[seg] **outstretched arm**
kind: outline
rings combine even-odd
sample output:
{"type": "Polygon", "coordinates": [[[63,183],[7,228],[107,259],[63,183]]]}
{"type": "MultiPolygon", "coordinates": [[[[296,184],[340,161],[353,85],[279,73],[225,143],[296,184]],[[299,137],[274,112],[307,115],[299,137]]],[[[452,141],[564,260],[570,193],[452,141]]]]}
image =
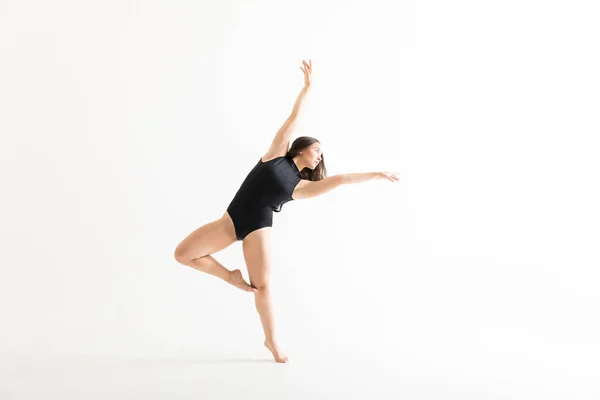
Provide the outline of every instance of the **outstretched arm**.
{"type": "Polygon", "coordinates": [[[299,183],[300,187],[295,190],[293,197],[295,199],[304,199],[318,196],[327,193],[344,184],[359,183],[376,179],[383,179],[390,180],[394,182],[399,179],[396,173],[386,172],[366,172],[364,173],[351,173],[334,175],[318,181],[314,181],[303,180],[299,183]]]}
{"type": "Polygon", "coordinates": [[[300,67],[304,74],[304,86],[301,91],[296,100],[293,108],[291,113],[291,117],[294,118],[298,116],[305,98],[310,88],[311,83],[312,67],[312,62],[310,59],[308,63],[303,60],[303,65],[304,66],[300,67]]]}
{"type": "Polygon", "coordinates": [[[300,114],[306,97],[310,90],[312,67],[312,63],[310,59],[308,64],[304,60],[301,69],[304,73],[304,86],[297,97],[290,115],[278,131],[275,136],[272,142],[271,149],[275,149],[284,148],[287,153],[288,145],[291,138],[291,135],[297,124],[297,119],[300,114]]]}

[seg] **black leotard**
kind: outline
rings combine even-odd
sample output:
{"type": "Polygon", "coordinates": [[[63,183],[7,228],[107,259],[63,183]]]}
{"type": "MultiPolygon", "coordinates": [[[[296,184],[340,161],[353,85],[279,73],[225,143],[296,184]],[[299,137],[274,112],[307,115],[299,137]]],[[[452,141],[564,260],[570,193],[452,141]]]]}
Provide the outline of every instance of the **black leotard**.
{"type": "Polygon", "coordinates": [[[228,207],[227,210],[233,222],[238,240],[242,240],[250,233],[255,230],[272,225],[273,212],[280,212],[284,203],[293,200],[292,193],[301,179],[298,168],[292,159],[280,156],[263,163],[262,157],[247,176],[228,207]]]}

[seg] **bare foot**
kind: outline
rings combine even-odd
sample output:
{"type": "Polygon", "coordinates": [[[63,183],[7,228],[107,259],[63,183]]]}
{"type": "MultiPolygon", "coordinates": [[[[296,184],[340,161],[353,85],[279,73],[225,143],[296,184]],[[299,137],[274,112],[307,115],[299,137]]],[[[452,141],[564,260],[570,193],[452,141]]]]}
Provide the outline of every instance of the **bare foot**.
{"type": "Polygon", "coordinates": [[[245,291],[250,292],[256,292],[256,289],[254,288],[245,281],[240,270],[238,269],[237,269],[230,272],[230,277],[229,275],[228,283],[229,283],[245,291]]]}
{"type": "Polygon", "coordinates": [[[265,340],[264,344],[271,352],[276,362],[281,363],[286,363],[288,360],[287,356],[285,356],[274,342],[265,340]]]}

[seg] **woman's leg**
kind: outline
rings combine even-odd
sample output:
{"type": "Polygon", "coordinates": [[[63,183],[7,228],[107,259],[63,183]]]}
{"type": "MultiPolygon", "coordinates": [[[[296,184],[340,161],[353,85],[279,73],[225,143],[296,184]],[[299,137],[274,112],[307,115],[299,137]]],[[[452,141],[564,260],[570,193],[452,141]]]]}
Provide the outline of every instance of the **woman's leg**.
{"type": "Polygon", "coordinates": [[[241,289],[247,291],[254,291],[244,279],[239,269],[231,271],[226,268],[216,260],[210,254],[215,253],[229,246],[237,240],[231,219],[227,212],[219,219],[211,222],[200,227],[194,231],[178,244],[174,254],[175,259],[181,264],[186,265],[203,272],[216,276],[241,289]]]}
{"type": "Polygon", "coordinates": [[[272,353],[276,362],[287,362],[287,358],[279,348],[277,344],[277,339],[275,334],[274,323],[273,310],[271,302],[271,294],[269,281],[271,264],[270,253],[270,241],[271,227],[265,227],[252,232],[245,237],[242,244],[244,256],[247,267],[251,285],[257,289],[255,293],[255,306],[260,318],[265,335],[265,345],[272,353]]]}

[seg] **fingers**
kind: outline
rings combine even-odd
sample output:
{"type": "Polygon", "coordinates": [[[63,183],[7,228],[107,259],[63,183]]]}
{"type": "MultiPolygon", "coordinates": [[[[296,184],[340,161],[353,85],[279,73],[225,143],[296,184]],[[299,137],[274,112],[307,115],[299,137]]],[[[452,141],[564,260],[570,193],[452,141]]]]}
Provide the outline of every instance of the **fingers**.
{"type": "Polygon", "coordinates": [[[300,68],[304,74],[304,78],[305,84],[309,84],[311,79],[312,69],[312,62],[309,58],[309,63],[308,63],[304,60],[302,60],[302,64],[303,64],[300,68]]]}
{"type": "Polygon", "coordinates": [[[305,64],[305,68],[308,72],[312,72],[312,63],[308,64],[308,63],[305,62],[307,61],[303,61],[304,66],[305,64]]]}
{"type": "Polygon", "coordinates": [[[395,182],[399,180],[399,174],[391,172],[384,172],[385,175],[390,181],[395,182]]]}
{"type": "Polygon", "coordinates": [[[310,59],[308,64],[304,59],[302,62],[304,66],[300,68],[304,71],[302,72],[311,72],[312,70],[312,62],[310,59]]]}

